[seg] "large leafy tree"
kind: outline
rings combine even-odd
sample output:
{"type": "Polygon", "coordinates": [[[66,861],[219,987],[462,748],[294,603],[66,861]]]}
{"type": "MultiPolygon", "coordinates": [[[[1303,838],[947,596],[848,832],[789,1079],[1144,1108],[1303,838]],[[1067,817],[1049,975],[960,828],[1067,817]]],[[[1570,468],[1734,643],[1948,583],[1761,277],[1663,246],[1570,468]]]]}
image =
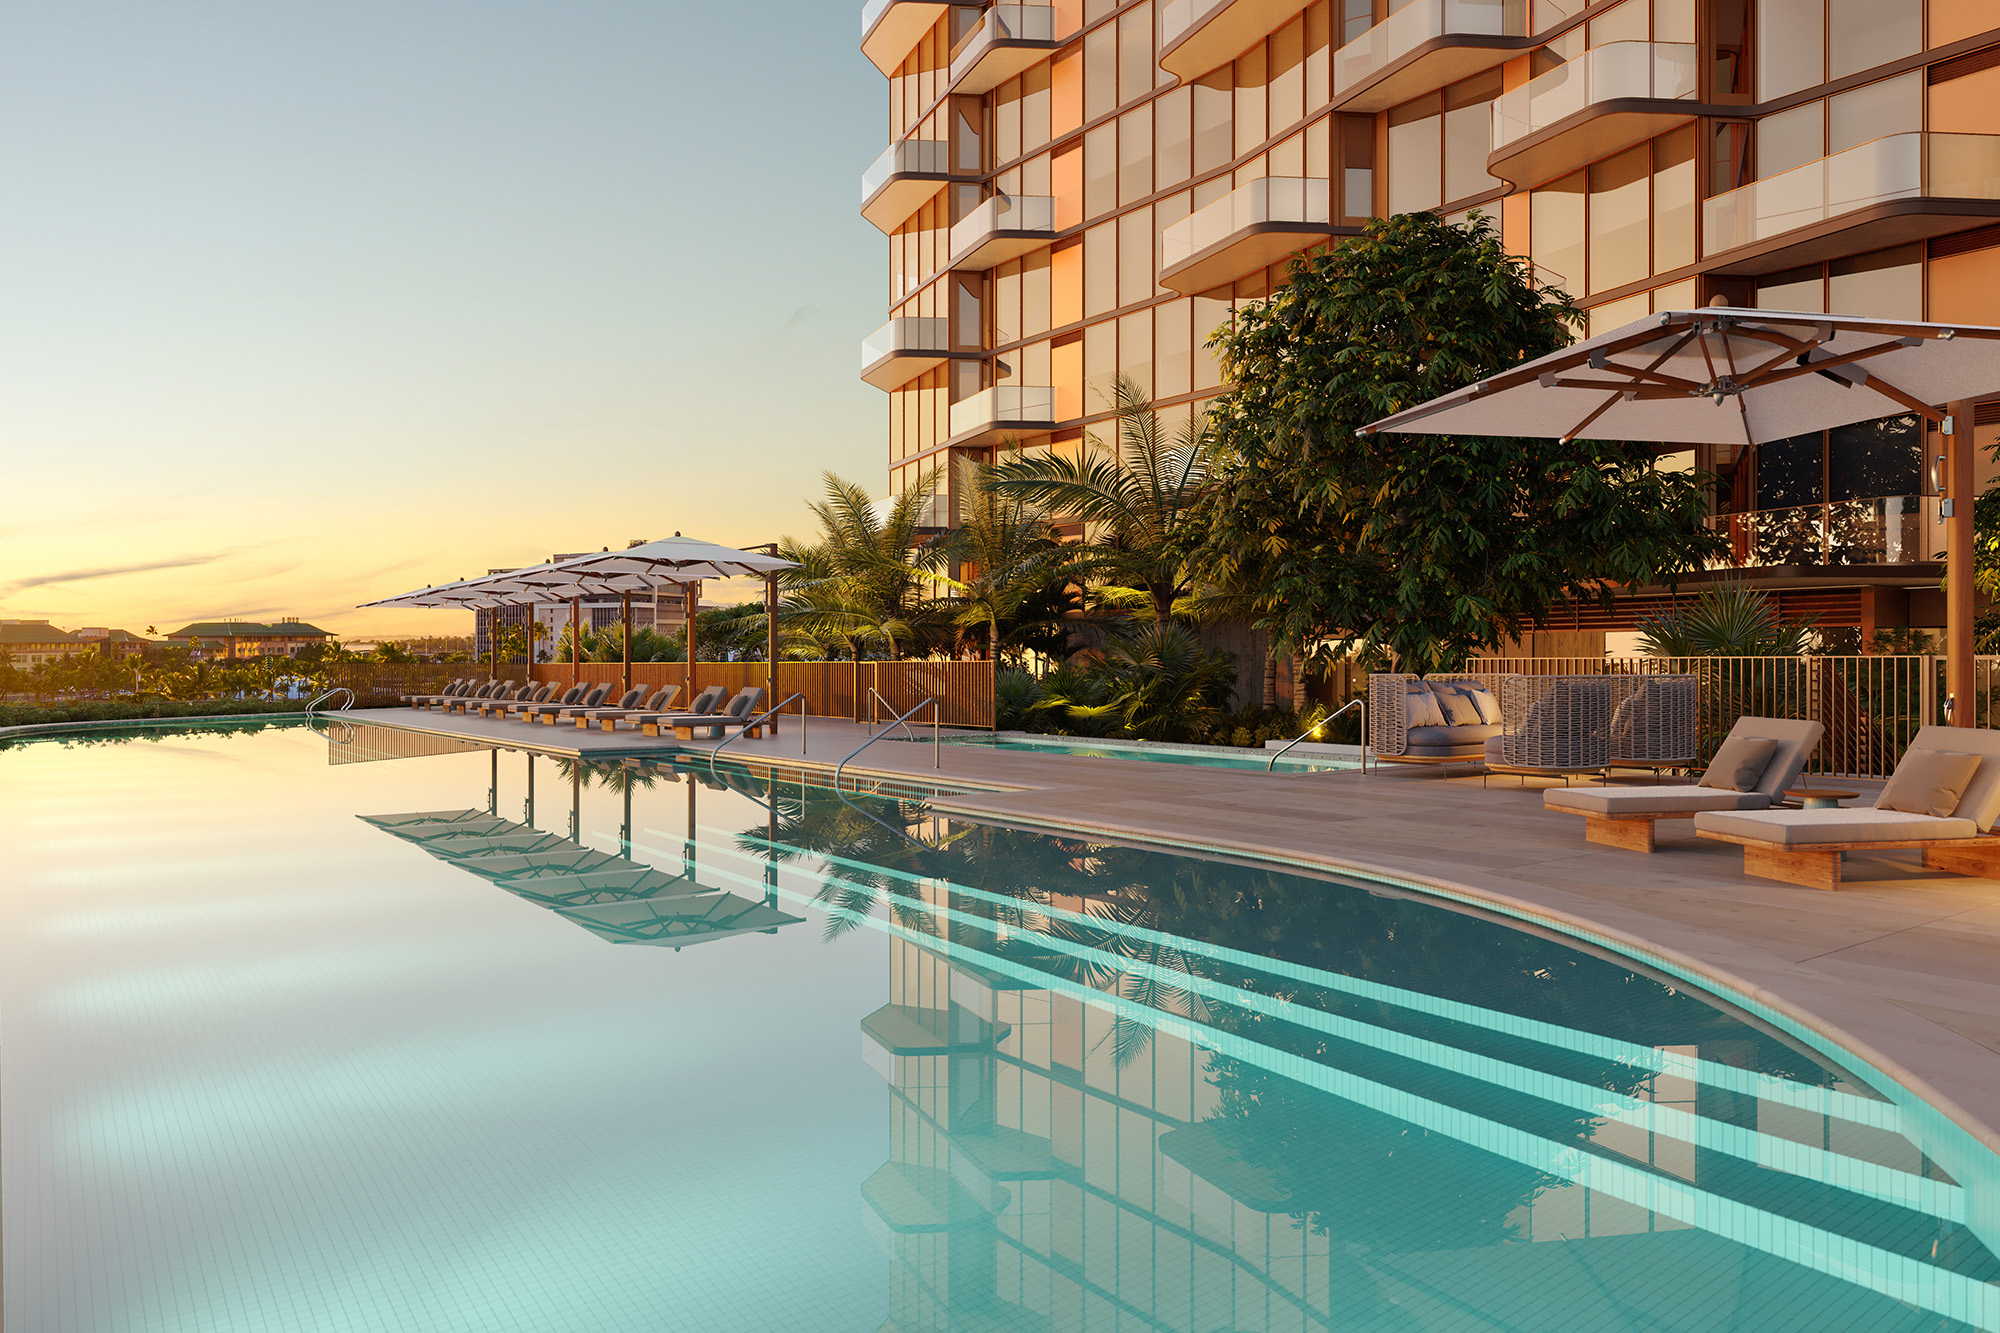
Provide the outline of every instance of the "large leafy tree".
{"type": "Polygon", "coordinates": [[[1088,570],[1115,594],[1122,588],[1131,595],[1124,600],[1150,608],[1157,629],[1167,627],[1177,600],[1187,596],[1197,583],[1190,557],[1201,544],[1202,529],[1196,517],[1197,505],[1213,479],[1213,450],[1205,423],[1197,418],[1169,434],[1142,387],[1123,375],[1115,381],[1113,397],[1119,437],[1115,452],[1092,436],[1081,459],[1053,454],[1016,457],[994,467],[988,486],[996,496],[1041,506],[1049,513],[1086,522],[1090,539],[1077,567],[1088,570]]]}
{"type": "Polygon", "coordinates": [[[1321,661],[1352,648],[1391,650],[1405,667],[1432,670],[1528,629],[1568,599],[1609,598],[1616,586],[1669,582],[1720,548],[1706,528],[1701,478],[1654,470],[1642,444],[1534,439],[1357,435],[1365,424],[1567,345],[1579,313],[1566,295],[1535,284],[1524,261],[1508,255],[1487,219],[1455,224],[1419,212],[1372,222],[1359,239],[1295,261],[1290,283],[1265,301],[1247,307],[1215,338],[1234,389],[1219,399],[1210,417],[1225,473],[1209,494],[1209,552],[1218,578],[1256,582],[1262,622],[1296,652],[1321,661]]]}
{"type": "Polygon", "coordinates": [[[957,626],[985,638],[987,659],[995,660],[1008,653],[1018,660],[1024,648],[1045,642],[1052,632],[1061,632],[1060,611],[1051,616],[1048,590],[1070,581],[1075,552],[1061,542],[1047,513],[1030,503],[998,494],[993,487],[991,469],[967,460],[960,465],[960,525],[949,534],[946,547],[958,566],[957,574],[939,580],[953,591],[957,626]]]}

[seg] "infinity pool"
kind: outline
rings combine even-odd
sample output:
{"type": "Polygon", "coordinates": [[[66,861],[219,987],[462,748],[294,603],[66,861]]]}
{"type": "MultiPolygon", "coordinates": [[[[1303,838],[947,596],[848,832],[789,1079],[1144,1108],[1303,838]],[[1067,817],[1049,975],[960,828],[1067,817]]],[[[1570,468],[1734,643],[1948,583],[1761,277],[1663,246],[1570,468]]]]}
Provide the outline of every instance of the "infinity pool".
{"type": "Polygon", "coordinates": [[[41,1330],[861,1330],[1495,1331],[2000,1329],[1995,1158],[1897,1086],[1767,1014],[1600,949],[1379,884],[1002,829],[939,816],[917,788],[841,797],[797,776],[666,762],[591,767],[365,727],[332,744],[298,728],[95,743],[18,743],[0,751],[7,843],[0,897],[0,1187],[6,1327],[41,1330]]]}

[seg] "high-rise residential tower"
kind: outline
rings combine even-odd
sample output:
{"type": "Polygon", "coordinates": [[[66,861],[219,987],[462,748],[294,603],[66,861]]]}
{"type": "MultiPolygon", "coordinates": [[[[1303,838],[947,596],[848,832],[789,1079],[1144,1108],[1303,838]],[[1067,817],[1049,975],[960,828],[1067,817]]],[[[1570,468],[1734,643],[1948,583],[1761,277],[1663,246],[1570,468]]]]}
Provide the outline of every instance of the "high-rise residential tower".
{"type": "MultiPolygon", "coordinates": [[[[2000,323],[2000,8],[1984,0],[1090,0],[988,6],[873,0],[863,9],[863,52],[890,80],[888,146],[863,179],[863,214],[889,237],[888,321],[863,344],[863,377],[889,393],[891,490],[944,469],[937,522],[951,524],[955,457],[989,458],[999,443],[1073,451],[1108,419],[1113,377],[1132,375],[1171,417],[1190,413],[1225,386],[1204,342],[1238,303],[1268,295],[1293,253],[1348,237],[1369,217],[1423,209],[1493,216],[1508,247],[1587,307],[1590,331],[1723,297],[1731,304],[1967,323],[2000,323]]],[[[1663,454],[1662,464],[1715,473],[1714,511],[1742,570],[1826,627],[1859,630],[1941,624],[1935,489],[1916,419],[1900,418],[1767,445],[1663,454]]],[[[1648,600],[1634,595],[1613,614],[1578,608],[1579,629],[1628,629],[1648,600]]],[[[1979,417],[1981,443],[2000,432],[1999,404],[1979,417]]]]}

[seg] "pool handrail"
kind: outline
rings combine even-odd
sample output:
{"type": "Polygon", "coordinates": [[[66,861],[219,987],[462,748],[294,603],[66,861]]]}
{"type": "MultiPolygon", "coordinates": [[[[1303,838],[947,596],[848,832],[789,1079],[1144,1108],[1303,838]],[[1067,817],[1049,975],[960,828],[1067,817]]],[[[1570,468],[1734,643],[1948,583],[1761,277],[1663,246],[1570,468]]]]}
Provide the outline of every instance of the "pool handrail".
{"type": "Polygon", "coordinates": [[[1286,744],[1273,755],[1267,766],[1267,772],[1275,770],[1276,763],[1292,748],[1324,730],[1326,726],[1349,710],[1357,707],[1361,709],[1361,773],[1365,776],[1367,769],[1368,736],[1366,707],[1367,701],[1365,696],[1352,699],[1318,722],[1315,726],[1286,744]]]}
{"type": "Polygon", "coordinates": [[[888,732],[889,728],[899,723],[906,723],[907,718],[927,707],[933,709],[933,747],[934,769],[941,769],[941,758],[939,740],[940,700],[930,696],[905,712],[892,718],[889,724],[871,736],[837,764],[834,779],[834,789],[838,793],[841,775],[847,763],[888,732]]]}
{"type": "Polygon", "coordinates": [[[349,687],[337,686],[326,690],[309,701],[304,710],[305,724],[317,734],[321,735],[331,743],[343,745],[351,744],[353,740],[352,728],[342,723],[345,738],[335,736],[331,731],[321,733],[314,715],[321,705],[340,695],[346,695],[345,699],[333,711],[349,711],[356,701],[356,696],[349,687]]]}
{"type": "MultiPolygon", "coordinates": [[[[872,697],[871,702],[871,725],[880,722],[880,711],[875,704],[888,706],[893,713],[893,707],[886,698],[880,694],[879,689],[871,687],[869,692],[872,697]]],[[[916,735],[911,730],[906,721],[902,725],[906,735],[913,741],[917,739],[916,735]]]]}
{"type": "MultiPolygon", "coordinates": [[[[800,700],[800,718],[801,756],[806,755],[806,706],[804,702],[804,692],[796,692],[754,717],[740,724],[737,730],[723,739],[710,752],[711,773],[715,768],[715,756],[728,744],[744,735],[753,727],[772,717],[794,700],[800,700]]],[[[774,725],[773,730],[775,736],[776,730],[774,725]]]]}

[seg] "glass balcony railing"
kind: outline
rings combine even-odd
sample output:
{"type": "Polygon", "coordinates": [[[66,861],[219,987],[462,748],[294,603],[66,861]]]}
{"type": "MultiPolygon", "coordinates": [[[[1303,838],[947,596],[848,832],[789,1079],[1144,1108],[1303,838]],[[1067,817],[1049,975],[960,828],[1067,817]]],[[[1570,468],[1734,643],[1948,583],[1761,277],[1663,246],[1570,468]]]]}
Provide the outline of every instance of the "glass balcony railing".
{"type": "Polygon", "coordinates": [[[983,13],[977,27],[967,35],[951,62],[950,75],[953,83],[963,79],[994,46],[1008,42],[1053,42],[1055,38],[1055,10],[1049,4],[1035,5],[997,5],[983,13]]]}
{"type": "Polygon", "coordinates": [[[1415,0],[1337,51],[1333,59],[1336,98],[1352,91],[1425,42],[1449,36],[1525,37],[1527,30],[1527,0],[1415,0]]]}
{"type": "Polygon", "coordinates": [[[1188,31],[1202,14],[1214,6],[1215,0],[1171,0],[1161,11],[1160,24],[1160,44],[1162,48],[1170,46],[1188,31]]]}
{"type": "Polygon", "coordinates": [[[1729,537],[1731,549],[1728,565],[1758,567],[1923,563],[1937,559],[1944,540],[1936,497],[1899,495],[1715,516],[1709,524],[1729,537]]]}
{"type": "Polygon", "coordinates": [[[1055,420],[1055,390],[1051,387],[1037,387],[1004,385],[990,388],[952,405],[949,410],[949,428],[953,437],[985,427],[1002,427],[1012,424],[1049,422],[1055,420]]]}
{"type": "Polygon", "coordinates": [[[1698,48],[1692,44],[1620,42],[1592,48],[1577,58],[1499,97],[1494,104],[1493,142],[1496,150],[1556,123],[1595,104],[1614,99],[1683,100],[1697,96],[1698,48]]]}
{"type": "Polygon", "coordinates": [[[1273,222],[1331,224],[1331,182],[1327,180],[1283,177],[1261,179],[1249,183],[1164,229],[1161,238],[1162,270],[1169,270],[1254,225],[1273,222]]]}
{"type": "Polygon", "coordinates": [[[862,341],[861,363],[864,370],[892,354],[904,352],[926,352],[943,355],[948,348],[948,320],[935,317],[909,317],[893,319],[862,341]]]}
{"type": "Polygon", "coordinates": [[[1704,203],[1703,256],[1707,256],[1765,240],[1863,208],[1897,199],[1944,198],[2000,200],[2000,136],[1909,132],[1877,139],[1711,198],[1704,203]]]}
{"type": "Polygon", "coordinates": [[[949,143],[942,140],[905,140],[892,144],[861,176],[861,198],[864,203],[871,198],[894,176],[906,174],[947,175],[949,168],[949,143]]]}
{"type": "Polygon", "coordinates": [[[1000,232],[1054,233],[1054,198],[1046,196],[1020,196],[996,195],[982,203],[952,227],[950,234],[950,250],[953,256],[961,256],[972,250],[984,239],[1000,232]]]}

